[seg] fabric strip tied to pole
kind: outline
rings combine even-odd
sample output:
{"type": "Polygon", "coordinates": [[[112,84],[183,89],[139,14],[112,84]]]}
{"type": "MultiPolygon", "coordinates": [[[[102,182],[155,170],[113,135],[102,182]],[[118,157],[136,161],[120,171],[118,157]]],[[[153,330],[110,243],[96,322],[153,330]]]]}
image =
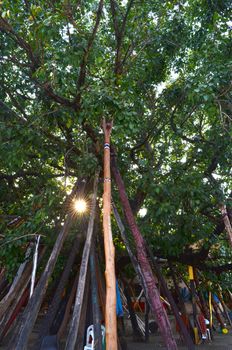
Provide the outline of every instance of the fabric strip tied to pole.
{"type": "Polygon", "coordinates": [[[36,272],[37,268],[38,254],[38,250],[40,239],[41,236],[39,235],[36,240],[35,248],[35,252],[33,258],[33,268],[31,281],[30,292],[30,299],[32,295],[34,290],[35,280],[36,272]]]}

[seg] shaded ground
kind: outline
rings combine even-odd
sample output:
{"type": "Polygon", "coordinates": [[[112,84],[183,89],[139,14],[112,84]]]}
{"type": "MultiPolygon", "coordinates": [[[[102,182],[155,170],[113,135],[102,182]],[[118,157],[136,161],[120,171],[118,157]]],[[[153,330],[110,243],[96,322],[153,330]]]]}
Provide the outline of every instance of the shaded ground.
{"type": "MultiPolygon", "coordinates": [[[[232,350],[232,330],[230,330],[229,334],[225,335],[220,334],[216,334],[214,335],[214,339],[211,343],[203,344],[196,346],[196,350],[210,350],[208,349],[215,350],[232,350]]],[[[160,336],[151,336],[150,339],[149,343],[146,344],[133,342],[131,338],[127,338],[127,350],[165,350],[166,348],[162,345],[162,341],[160,336]]],[[[179,343],[178,348],[180,350],[187,350],[187,347],[181,345],[179,341],[177,342],[179,343]]]]}
{"type": "MultiPolygon", "coordinates": [[[[224,335],[217,332],[213,332],[214,340],[210,343],[201,344],[197,346],[195,346],[195,350],[232,350],[232,329],[230,329],[228,334],[224,335]]],[[[126,337],[125,339],[127,346],[127,350],[167,350],[163,343],[161,336],[157,335],[151,335],[148,343],[138,342],[133,341],[132,337],[126,337]]],[[[38,337],[38,331],[41,319],[41,317],[37,322],[35,326],[28,345],[27,350],[33,350],[35,349],[34,345],[35,341],[38,337]]],[[[187,350],[187,347],[183,345],[177,337],[178,336],[174,336],[177,338],[178,350],[187,350]]],[[[60,345],[60,350],[63,350],[65,347],[65,336],[60,345]]],[[[9,350],[6,343],[0,347],[1,350],[9,350]]],[[[77,350],[83,350],[82,348],[77,350]]]]}

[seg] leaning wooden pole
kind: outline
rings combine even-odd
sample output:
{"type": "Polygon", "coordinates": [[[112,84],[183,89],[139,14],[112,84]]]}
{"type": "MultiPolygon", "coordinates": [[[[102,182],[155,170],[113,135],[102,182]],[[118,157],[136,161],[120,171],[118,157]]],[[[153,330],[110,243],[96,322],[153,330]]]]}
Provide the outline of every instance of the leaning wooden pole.
{"type": "MultiPolygon", "coordinates": [[[[32,296],[27,305],[18,324],[18,329],[15,330],[15,337],[11,341],[7,349],[10,350],[23,350],[27,349],[27,345],[30,335],[32,331],[42,303],[44,297],[46,292],[49,280],[55,267],[56,262],[65,240],[73,223],[73,217],[71,213],[69,213],[61,230],[59,233],[45,268],[37,285],[32,296]]],[[[79,182],[78,180],[74,187],[73,193],[77,192],[76,191],[76,187],[79,182]]]]}
{"type": "Polygon", "coordinates": [[[23,350],[27,349],[27,344],[39,311],[43,298],[45,295],[49,279],[54,269],[56,262],[64,241],[71,227],[73,221],[71,214],[69,214],[64,225],[61,230],[56,241],[49,259],[42,275],[33,294],[33,295],[26,307],[20,323],[19,326],[19,331],[18,335],[9,346],[7,350],[12,350],[14,349],[19,350],[23,350]]]}
{"type": "MultiPolygon", "coordinates": [[[[155,273],[159,281],[160,281],[163,292],[166,296],[170,304],[178,324],[185,340],[187,346],[189,350],[194,350],[194,345],[182,319],[181,318],[177,307],[172,296],[171,292],[169,291],[164,278],[157,263],[154,258],[152,253],[146,241],[145,243],[146,247],[149,254],[153,264],[154,270],[155,268],[155,273]]],[[[145,284],[141,269],[139,265],[130,248],[129,243],[126,236],[126,231],[116,207],[113,202],[113,208],[115,219],[119,228],[122,238],[126,247],[134,268],[137,274],[140,279],[143,290],[145,291],[145,284]]]]}
{"type": "Polygon", "coordinates": [[[179,311],[175,302],[173,298],[172,294],[169,290],[164,277],[163,276],[158,263],[155,260],[151,250],[146,241],[145,240],[147,250],[150,256],[152,262],[156,276],[158,279],[161,285],[161,289],[166,296],[169,302],[174,315],[177,323],[178,323],[181,332],[184,340],[188,349],[190,350],[194,350],[194,345],[190,335],[188,332],[183,320],[180,315],[179,311]]]}
{"type": "Polygon", "coordinates": [[[230,220],[228,214],[226,206],[223,203],[220,207],[220,208],[222,214],[223,220],[225,227],[225,228],[227,232],[230,245],[232,248],[232,228],[230,220]]]}
{"type": "Polygon", "coordinates": [[[105,315],[106,337],[106,350],[117,350],[117,330],[116,307],[116,288],[115,265],[115,251],[113,243],[112,233],[111,226],[111,183],[110,160],[110,138],[112,127],[112,122],[107,122],[103,119],[104,141],[104,183],[103,206],[103,224],[104,238],[105,260],[106,295],[106,310],[105,315]]]}
{"type": "Polygon", "coordinates": [[[90,265],[91,283],[91,287],[92,309],[93,318],[94,332],[94,349],[97,350],[103,350],[102,341],[101,318],[100,305],[99,307],[98,285],[96,273],[96,268],[95,249],[95,242],[93,241],[91,250],[90,255],[90,265]]]}
{"type": "Polygon", "coordinates": [[[75,349],[78,332],[80,326],[82,307],[84,298],[84,294],[87,276],[88,266],[93,234],[95,214],[96,210],[97,191],[98,179],[98,173],[95,177],[93,195],[91,205],[91,210],[89,219],[87,232],[86,239],[82,256],[82,260],[80,270],[78,283],[73,312],[72,318],[70,324],[69,332],[66,341],[65,350],[73,350],[75,349]]]}
{"type": "Polygon", "coordinates": [[[177,345],[172,333],[170,322],[160,300],[160,296],[149,261],[148,261],[146,249],[144,240],[137,225],[126,193],[125,186],[120,173],[117,166],[115,154],[112,154],[111,162],[112,170],[113,175],[118,188],[119,193],[121,201],[127,221],[134,238],[136,245],[137,254],[138,262],[140,266],[144,279],[145,289],[146,296],[151,308],[155,315],[162,335],[163,340],[165,343],[167,350],[177,350],[177,345]]]}
{"type": "Polygon", "coordinates": [[[221,287],[219,285],[218,296],[218,297],[221,303],[224,313],[225,317],[227,320],[230,326],[232,326],[232,322],[227,310],[227,308],[223,298],[222,291],[221,287]]]}
{"type": "Polygon", "coordinates": [[[198,344],[199,342],[199,336],[197,318],[197,297],[195,283],[194,278],[194,274],[193,267],[189,265],[188,268],[189,277],[191,294],[192,296],[192,308],[193,312],[194,330],[195,344],[198,344]]]}

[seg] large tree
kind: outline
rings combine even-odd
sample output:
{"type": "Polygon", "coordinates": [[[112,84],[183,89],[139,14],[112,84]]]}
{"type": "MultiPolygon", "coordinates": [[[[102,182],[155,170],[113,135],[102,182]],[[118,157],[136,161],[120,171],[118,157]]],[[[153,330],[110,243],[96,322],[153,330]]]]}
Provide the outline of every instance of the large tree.
{"type": "MultiPolygon", "coordinates": [[[[230,268],[231,254],[220,208],[221,204],[226,204],[228,214],[231,219],[231,121],[232,115],[231,92],[231,41],[229,35],[231,24],[229,17],[231,5],[229,0],[162,1],[104,0],[13,1],[3,0],[0,22],[1,40],[1,88],[0,95],[1,115],[0,171],[1,189],[1,262],[12,271],[24,256],[24,242],[31,239],[30,234],[41,233],[51,239],[61,216],[61,204],[70,184],[77,178],[94,174],[97,165],[102,162],[102,140],[101,121],[103,117],[115,120],[112,139],[133,209],[143,234],[147,239],[155,254],[182,263],[202,267],[202,263],[216,271],[222,271],[230,268]],[[20,216],[20,224],[10,224],[13,218],[20,216]],[[139,216],[141,206],[147,210],[145,217],[139,216]]],[[[117,202],[117,193],[112,194],[117,202]]]]}

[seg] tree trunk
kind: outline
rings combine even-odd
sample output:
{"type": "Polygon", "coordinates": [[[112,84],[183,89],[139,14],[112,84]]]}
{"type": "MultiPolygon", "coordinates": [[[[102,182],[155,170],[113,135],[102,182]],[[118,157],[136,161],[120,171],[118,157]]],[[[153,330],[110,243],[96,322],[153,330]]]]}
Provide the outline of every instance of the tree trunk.
{"type": "Polygon", "coordinates": [[[141,234],[134,218],[133,214],[126,192],[124,184],[118,169],[116,163],[115,157],[113,155],[111,165],[112,163],[112,170],[119,192],[120,197],[124,211],[127,221],[135,240],[138,260],[143,276],[144,281],[145,285],[145,290],[146,296],[152,310],[156,316],[157,320],[163,339],[168,350],[177,350],[177,345],[172,333],[171,326],[167,315],[164,309],[160,300],[160,295],[156,285],[153,273],[147,257],[145,245],[143,238],[141,234]]]}
{"type": "Polygon", "coordinates": [[[98,175],[95,176],[93,195],[91,205],[91,209],[87,233],[86,240],[83,252],[79,278],[77,290],[73,312],[73,314],[68,335],[65,348],[67,350],[74,350],[76,342],[78,330],[79,328],[81,316],[81,312],[84,296],[85,286],[90,252],[92,239],[93,235],[94,222],[96,209],[97,187],[98,181],[98,175]]]}
{"type": "Polygon", "coordinates": [[[106,295],[106,311],[105,315],[106,335],[106,350],[117,350],[117,330],[116,307],[116,289],[115,266],[115,251],[113,243],[112,233],[111,228],[111,184],[110,161],[110,136],[112,128],[112,123],[107,123],[104,119],[103,126],[105,138],[104,149],[104,184],[103,207],[103,224],[104,238],[105,260],[106,295]]]}

